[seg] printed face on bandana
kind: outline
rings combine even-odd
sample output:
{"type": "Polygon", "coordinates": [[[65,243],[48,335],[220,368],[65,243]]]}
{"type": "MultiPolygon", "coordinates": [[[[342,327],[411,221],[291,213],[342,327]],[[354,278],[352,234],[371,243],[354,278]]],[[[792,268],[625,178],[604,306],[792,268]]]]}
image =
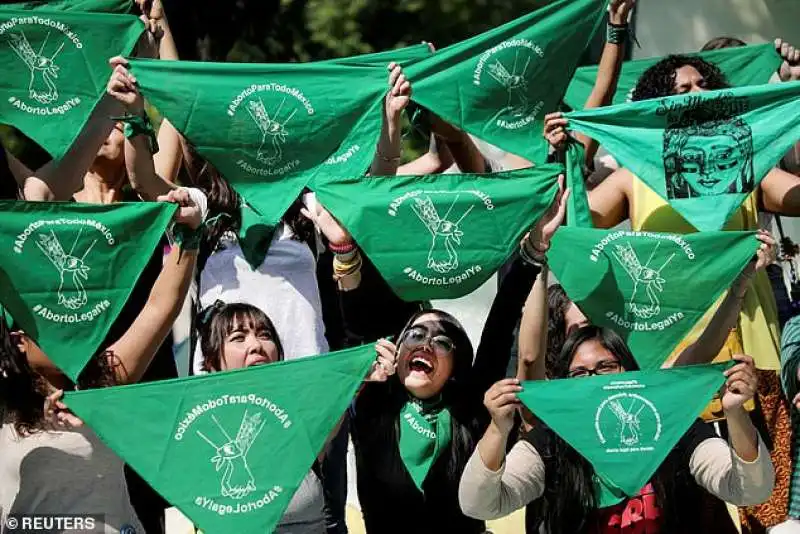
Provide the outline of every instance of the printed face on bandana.
{"type": "Polygon", "coordinates": [[[436,314],[424,314],[417,319],[403,334],[399,341],[398,354],[398,376],[401,382],[411,394],[420,399],[432,398],[440,393],[453,372],[455,347],[451,337],[447,335],[445,325],[437,319],[436,314]]]}
{"type": "Polygon", "coordinates": [[[668,198],[689,198],[720,195],[732,193],[748,193],[753,189],[752,142],[752,133],[749,126],[740,119],[736,118],[729,120],[717,120],[675,128],[667,128],[664,133],[664,158],[668,198]]]}
{"type": "Polygon", "coordinates": [[[232,330],[225,338],[221,363],[222,371],[272,363],[280,361],[280,354],[275,339],[275,334],[267,325],[257,324],[252,321],[237,321],[232,330]]]}
{"type": "Polygon", "coordinates": [[[579,345],[574,355],[568,371],[568,378],[574,378],[619,373],[624,372],[624,369],[615,355],[601,344],[599,340],[594,339],[590,339],[579,345]]]}

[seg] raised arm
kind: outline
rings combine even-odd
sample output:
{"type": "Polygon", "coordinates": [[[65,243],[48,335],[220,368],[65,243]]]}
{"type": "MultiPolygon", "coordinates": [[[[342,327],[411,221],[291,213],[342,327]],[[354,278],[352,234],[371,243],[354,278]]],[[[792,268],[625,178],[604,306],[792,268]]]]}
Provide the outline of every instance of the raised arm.
{"type": "Polygon", "coordinates": [[[697,340],[681,352],[672,366],[690,365],[709,363],[716,357],[724,345],[729,333],[732,328],[736,327],[743,302],[755,273],[764,269],[775,261],[777,250],[776,242],[769,232],[762,230],[756,236],[762,242],[757,253],[757,258],[750,263],[737,278],[722,303],[718,308],[708,325],[697,340]]]}
{"type": "Polygon", "coordinates": [[[399,166],[397,172],[398,175],[425,175],[441,173],[452,165],[454,161],[447,144],[438,140],[436,135],[430,135],[429,150],[424,154],[418,158],[407,163],[399,166]]]}
{"type": "MultiPolygon", "coordinates": [[[[177,187],[157,172],[151,147],[151,139],[143,129],[137,127],[132,138],[126,135],[125,148],[125,160],[129,181],[136,192],[145,200],[154,200],[177,187]]],[[[135,78],[128,70],[128,61],[121,57],[116,57],[109,60],[114,71],[108,85],[108,94],[118,100],[125,108],[128,115],[137,117],[146,124],[150,123],[146,115],[142,96],[138,89],[135,78]]],[[[180,138],[176,139],[179,162],[181,155],[180,138]]]]}
{"type": "Polygon", "coordinates": [[[521,242],[520,255],[514,259],[510,270],[503,279],[486,320],[472,370],[470,384],[479,399],[491,385],[505,377],[513,340],[513,331],[526,298],[542,268],[546,263],[546,253],[550,246],[551,238],[564,220],[566,205],[570,192],[564,189],[564,179],[562,175],[559,179],[559,190],[551,206],[521,242]]]}
{"type": "MultiPolygon", "coordinates": [[[[181,135],[165,117],[160,124],[157,138],[159,150],[153,157],[156,174],[169,183],[175,183],[182,161],[181,135]]],[[[155,34],[158,40],[158,58],[164,60],[180,60],[177,49],[166,14],[163,8],[161,0],[153,0],[151,4],[143,0],[137,0],[141,7],[143,12],[156,30],[155,34]]]]}
{"type": "Polygon", "coordinates": [[[546,378],[545,358],[547,347],[547,328],[548,318],[547,283],[549,268],[545,265],[533,285],[524,306],[519,328],[518,341],[518,356],[517,377],[520,381],[529,380],[542,380],[546,378]]]}
{"type": "Polygon", "coordinates": [[[381,132],[374,159],[370,168],[370,175],[396,175],[401,157],[401,114],[408,104],[410,100],[412,90],[410,82],[406,78],[400,66],[393,62],[388,65],[389,75],[389,90],[386,96],[382,110],[383,116],[381,132]]]}
{"type": "Polygon", "coordinates": [[[727,378],[722,399],[728,427],[728,443],[717,437],[704,440],[694,449],[689,462],[690,470],[698,484],[717,497],[736,506],[746,506],[760,504],[769,498],[774,486],[775,472],[767,449],[743,406],[754,397],[757,386],[757,379],[753,360],[750,356],[736,355],[737,364],[725,372],[727,378]]]}
{"type": "Polygon", "coordinates": [[[24,199],[30,201],[62,201],[69,200],[75,192],[83,188],[83,179],[103,143],[109,135],[115,124],[110,117],[120,114],[122,107],[116,100],[108,95],[104,95],[91,114],[89,120],[64,156],[58,160],[52,160],[35,171],[29,169],[12,155],[8,154],[9,167],[22,192],[24,199]]]}
{"type": "Polygon", "coordinates": [[[177,203],[180,207],[176,219],[176,244],[167,257],[162,271],[152,288],[147,302],[138,316],[122,337],[106,349],[118,384],[135,383],[141,378],[159,347],[169,332],[182,306],[192,278],[197,256],[197,233],[201,230],[202,220],[200,208],[193,202],[187,190],[174,190],[158,200],[177,203]]]}

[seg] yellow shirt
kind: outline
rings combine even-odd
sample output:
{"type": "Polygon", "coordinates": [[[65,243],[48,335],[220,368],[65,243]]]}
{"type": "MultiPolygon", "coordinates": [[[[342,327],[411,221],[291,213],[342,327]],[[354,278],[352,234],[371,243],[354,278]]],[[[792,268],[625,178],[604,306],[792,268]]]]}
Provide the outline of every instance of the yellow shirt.
{"type": "MultiPolygon", "coordinates": [[[[716,359],[729,360],[732,354],[742,350],[754,358],[757,368],[765,370],[780,370],[780,339],[777,310],[771,285],[765,271],[756,274],[745,296],[736,331],[739,339],[730,339],[716,359]]],[[[669,232],[683,234],[697,232],[694,228],[664,200],[638,179],[634,177],[630,210],[631,225],[634,230],[669,232]]],[[[758,190],[747,198],[739,209],[730,218],[723,230],[758,230],[758,190]]],[[[667,359],[672,360],[687,346],[696,340],[706,327],[724,298],[724,293],[717,302],[703,317],[667,359]]]]}

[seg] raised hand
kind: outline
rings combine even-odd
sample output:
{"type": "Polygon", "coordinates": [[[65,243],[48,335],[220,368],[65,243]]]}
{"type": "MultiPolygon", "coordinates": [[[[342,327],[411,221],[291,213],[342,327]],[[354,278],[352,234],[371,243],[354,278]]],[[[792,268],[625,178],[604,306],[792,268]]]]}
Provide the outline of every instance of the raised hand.
{"type": "Polygon", "coordinates": [[[783,60],[783,62],[779,69],[779,74],[781,81],[795,81],[800,80],[800,49],[779,38],[774,41],[776,50],[783,60]]]}
{"type": "Polygon", "coordinates": [[[563,150],[568,139],[568,135],[566,131],[566,127],[568,123],[567,119],[563,117],[563,113],[559,112],[554,112],[546,115],[544,121],[544,137],[553,148],[557,151],[563,150]]]}
{"type": "Polygon", "coordinates": [[[567,202],[571,192],[569,189],[565,189],[565,180],[564,175],[559,175],[558,182],[559,189],[553,202],[549,208],[534,226],[527,236],[523,240],[523,244],[526,240],[538,253],[543,253],[549,250],[551,239],[564,220],[566,212],[567,202]]]}
{"type": "Polygon", "coordinates": [[[755,271],[762,270],[776,261],[778,249],[777,243],[769,231],[761,229],[758,232],[756,236],[761,243],[757,252],[757,256],[755,266],[755,271]]]}
{"type": "Polygon", "coordinates": [[[508,378],[499,381],[492,385],[488,391],[484,394],[484,405],[491,416],[493,424],[500,432],[504,436],[508,436],[513,428],[514,414],[521,403],[517,397],[517,393],[522,391],[519,380],[515,378],[508,378]]]}
{"type": "Polygon", "coordinates": [[[636,3],[636,0],[611,0],[608,10],[609,12],[609,20],[612,24],[619,25],[628,24],[629,16],[636,3]]]}
{"type": "Polygon", "coordinates": [[[397,352],[395,344],[385,339],[379,339],[375,346],[377,355],[376,360],[371,369],[365,381],[370,382],[386,382],[391,375],[395,374],[396,368],[396,354],[397,352]]]}
{"type": "Polygon", "coordinates": [[[724,373],[727,380],[724,387],[724,392],[721,399],[723,410],[728,411],[742,408],[744,404],[752,399],[756,392],[758,382],[753,359],[750,355],[736,354],[733,358],[738,363],[724,373]]]}
{"type": "Polygon", "coordinates": [[[315,201],[311,206],[301,208],[301,214],[315,224],[331,244],[336,245],[345,245],[353,242],[352,236],[339,222],[335,217],[333,217],[321,203],[315,201]]]}
{"type": "Polygon", "coordinates": [[[160,202],[169,202],[177,204],[180,208],[174,217],[175,223],[184,224],[192,229],[196,229],[202,224],[203,220],[201,210],[190,196],[189,192],[181,188],[169,191],[166,195],[161,195],[156,199],[160,202]]]}
{"type": "Polygon", "coordinates": [[[113,70],[112,74],[107,86],[107,93],[124,105],[130,113],[136,114],[140,114],[144,112],[144,100],[138,89],[135,77],[129,72],[128,68],[129,64],[125,58],[119,56],[109,59],[109,63],[113,70]]]}
{"type": "Polygon", "coordinates": [[[54,428],[74,428],[83,426],[84,422],[72,412],[64,403],[62,399],[64,394],[63,390],[56,390],[45,398],[44,410],[45,420],[51,424],[54,428]]]}
{"type": "Polygon", "coordinates": [[[409,102],[411,97],[412,91],[411,83],[407,79],[404,74],[401,66],[393,62],[388,65],[389,75],[389,90],[385,99],[385,108],[387,116],[393,120],[398,119],[401,112],[405,109],[409,102]]]}

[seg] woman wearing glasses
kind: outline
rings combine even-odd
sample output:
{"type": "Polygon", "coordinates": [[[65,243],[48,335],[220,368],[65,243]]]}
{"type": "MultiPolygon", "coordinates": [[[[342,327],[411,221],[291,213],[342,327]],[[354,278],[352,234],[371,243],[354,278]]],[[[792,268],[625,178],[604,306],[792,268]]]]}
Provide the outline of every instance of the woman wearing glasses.
{"type": "MultiPolygon", "coordinates": [[[[500,380],[486,393],[484,401],[492,421],[465,468],[459,490],[460,505],[466,515],[486,520],[504,516],[526,506],[526,533],[589,533],[594,534],[647,532],[658,533],[721,532],[720,527],[733,525],[726,521],[704,526],[703,496],[707,493],[738,506],[758,504],[769,499],[775,476],[768,451],[743,406],[755,395],[757,380],[752,357],[739,355],[737,364],[727,371],[722,403],[728,422],[728,441],[719,437],[699,419],[691,426],[638,495],[609,507],[599,508],[592,465],[541,421],[506,454],[508,440],[519,403],[517,393],[522,390],[517,379],[500,380]]],[[[549,373],[553,379],[576,378],[638,370],[638,366],[624,341],[611,330],[593,326],[582,326],[568,336],[549,373]]]]}
{"type": "MultiPolygon", "coordinates": [[[[384,381],[366,383],[352,407],[351,428],[356,457],[358,493],[367,532],[372,534],[457,532],[463,534],[486,532],[483,521],[468,518],[460,511],[457,492],[459,480],[467,460],[491,418],[482,404],[483,393],[495,382],[505,376],[513,340],[513,332],[527,294],[540,270],[535,261],[548,248],[550,239],[563,219],[567,194],[562,189],[553,205],[522,242],[527,261],[516,258],[508,275],[504,278],[488,315],[479,347],[475,353],[464,329],[454,316],[439,310],[420,310],[410,318],[394,344],[386,340],[379,341],[377,348],[386,372],[384,381]]],[[[340,292],[344,317],[350,330],[369,330],[386,310],[377,309],[370,295],[358,288],[340,292]]]]}

